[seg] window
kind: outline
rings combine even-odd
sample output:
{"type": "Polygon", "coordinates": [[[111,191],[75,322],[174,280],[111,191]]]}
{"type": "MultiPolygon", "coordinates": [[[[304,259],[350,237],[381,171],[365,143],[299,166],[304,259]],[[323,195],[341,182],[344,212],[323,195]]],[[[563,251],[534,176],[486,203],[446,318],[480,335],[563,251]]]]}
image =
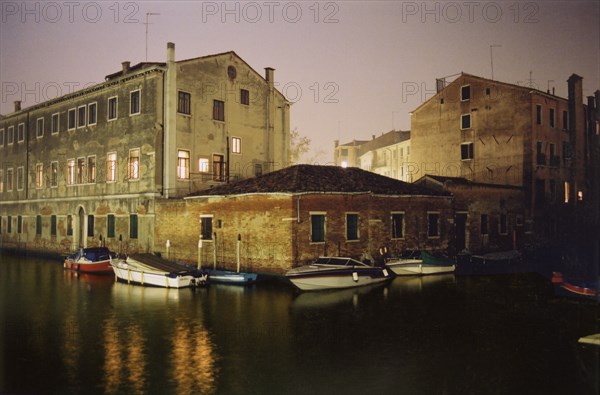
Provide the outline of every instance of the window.
{"type": "Polygon", "coordinates": [[[569,127],[568,122],[569,124],[568,115],[568,110],[567,112],[566,110],[562,112],[562,129],[564,130],[568,130],[569,127]]]}
{"type": "Polygon", "coordinates": [[[4,173],[2,169],[0,169],[0,193],[4,192],[4,173]]]}
{"type": "Polygon", "coordinates": [[[471,91],[470,89],[470,85],[466,85],[461,87],[461,101],[466,101],[470,100],[470,95],[471,91]]]}
{"type": "Polygon", "coordinates": [[[117,109],[117,103],[118,105],[117,97],[112,97],[108,98],[108,106],[107,117],[108,121],[116,119],[118,114],[117,109]]]}
{"type": "Polygon", "coordinates": [[[207,158],[199,158],[199,172],[206,173],[210,172],[209,171],[209,159],[207,158]]]}
{"type": "Polygon", "coordinates": [[[24,167],[18,167],[17,170],[17,190],[19,190],[19,191],[24,189],[24,167]]]}
{"type": "Polygon", "coordinates": [[[311,242],[316,243],[321,243],[325,242],[325,214],[311,214],[311,242]]]}
{"type": "Polygon", "coordinates": [[[90,183],[95,183],[96,181],[96,157],[94,156],[89,156],[87,159],[87,182],[90,183]]]}
{"type": "Polygon", "coordinates": [[[88,106],[88,125],[95,125],[97,122],[97,103],[90,103],[88,106]]]}
{"type": "Polygon", "coordinates": [[[221,121],[225,121],[225,113],[224,109],[225,103],[222,101],[218,100],[214,100],[213,105],[213,119],[216,120],[221,121]]]}
{"type": "Polygon", "coordinates": [[[9,215],[7,218],[7,231],[8,233],[12,233],[12,216],[9,215]]]}
{"type": "Polygon", "coordinates": [[[18,126],[18,142],[23,142],[25,138],[24,136],[25,132],[25,127],[24,123],[20,123],[18,126]]]}
{"type": "Polygon", "coordinates": [[[536,124],[538,125],[542,125],[542,106],[538,104],[537,106],[536,104],[536,124]]]}
{"type": "Polygon", "coordinates": [[[73,224],[72,217],[73,216],[69,215],[67,217],[67,236],[72,236],[73,234],[73,224]]]}
{"type": "Polygon", "coordinates": [[[51,121],[51,134],[57,134],[59,131],[59,113],[54,113],[56,114],[52,114],[51,121]]]}
{"type": "Polygon", "coordinates": [[[86,118],[86,113],[87,113],[85,104],[82,106],[78,107],[77,112],[77,128],[85,127],[87,119],[86,118]]]}
{"type": "Polygon", "coordinates": [[[87,236],[90,237],[94,237],[94,216],[92,215],[88,215],[87,218],[87,225],[88,223],[87,230],[87,236]]]}
{"type": "Polygon", "coordinates": [[[38,118],[36,124],[36,137],[39,138],[43,137],[44,131],[44,118],[38,118]]]}
{"type": "Polygon", "coordinates": [[[71,159],[67,161],[67,185],[74,185],[75,183],[76,177],[75,160],[71,159]]]}
{"type": "Polygon", "coordinates": [[[231,142],[232,143],[231,150],[232,153],[241,154],[241,138],[236,137],[232,137],[231,142]]]}
{"type": "Polygon", "coordinates": [[[570,183],[567,181],[565,181],[564,184],[564,203],[569,203],[570,199],[570,183]]]}
{"type": "Polygon", "coordinates": [[[42,232],[42,219],[41,215],[37,215],[36,218],[36,236],[41,236],[42,232]]]}
{"type": "Polygon", "coordinates": [[[77,184],[81,184],[85,183],[85,158],[78,158],[77,161],[77,184]]]}
{"type": "Polygon", "coordinates": [[[22,217],[20,214],[17,218],[17,232],[18,234],[22,234],[22,228],[23,230],[22,221],[22,217]]]}
{"type": "Polygon", "coordinates": [[[404,214],[403,212],[401,213],[392,213],[391,217],[391,221],[392,239],[400,239],[404,238],[404,214]]]}
{"type": "Polygon", "coordinates": [[[553,108],[549,109],[549,124],[551,128],[554,128],[555,126],[555,109],[551,109],[553,108]]]}
{"type": "Polygon", "coordinates": [[[8,127],[7,144],[10,145],[14,143],[14,126],[10,126],[8,127]]]}
{"type": "Polygon", "coordinates": [[[223,181],[225,180],[224,171],[224,159],[223,155],[215,154],[213,156],[213,180],[216,181],[223,181]]]}
{"type": "Polygon", "coordinates": [[[56,236],[57,234],[57,217],[56,215],[52,215],[51,217],[51,221],[50,232],[51,236],[56,236]]]}
{"type": "Polygon", "coordinates": [[[107,237],[112,238],[116,237],[115,236],[115,216],[112,214],[108,214],[107,217],[107,237]]]}
{"type": "Polygon", "coordinates": [[[436,238],[440,236],[439,227],[439,220],[440,214],[436,212],[429,212],[427,213],[428,221],[428,237],[431,238],[436,238]]]}
{"type": "Polygon", "coordinates": [[[483,235],[488,235],[488,215],[486,214],[481,214],[480,219],[480,234],[483,235]]]}
{"type": "Polygon", "coordinates": [[[115,182],[116,180],[116,175],[117,157],[116,153],[108,153],[107,155],[106,168],[106,181],[109,182],[115,182]]]}
{"type": "Polygon", "coordinates": [[[51,176],[50,174],[51,187],[57,187],[58,185],[58,162],[54,161],[55,162],[51,162],[51,176]]]}
{"type": "Polygon", "coordinates": [[[536,164],[539,165],[546,165],[546,157],[544,153],[543,146],[543,142],[539,141],[538,141],[536,145],[536,164]]]}
{"type": "Polygon", "coordinates": [[[178,112],[184,114],[190,115],[191,113],[191,94],[186,92],[179,91],[178,94],[178,112]]]}
{"type": "Polygon", "coordinates": [[[359,240],[359,218],[358,214],[352,213],[346,213],[346,240],[349,241],[359,240]]]}
{"type": "Polygon", "coordinates": [[[473,147],[473,143],[462,143],[461,146],[461,160],[469,160],[474,158],[473,147]]]}
{"type": "Polygon", "coordinates": [[[461,129],[470,129],[471,127],[471,114],[465,114],[461,115],[461,129]]]}
{"type": "Polygon", "coordinates": [[[130,115],[140,114],[140,90],[137,90],[135,91],[130,92],[130,115]]]}
{"type": "Polygon", "coordinates": [[[36,163],[36,168],[35,172],[36,176],[35,180],[36,182],[36,188],[38,188],[38,189],[43,187],[43,164],[39,163],[37,165],[36,163]]]}
{"type": "Polygon", "coordinates": [[[249,91],[245,89],[241,89],[240,92],[240,100],[241,104],[245,105],[249,105],[250,103],[249,95],[249,91]]]}
{"type": "Polygon", "coordinates": [[[132,149],[129,151],[128,174],[129,180],[139,180],[140,176],[140,149],[132,149]]]}
{"type": "Polygon", "coordinates": [[[76,125],[76,109],[73,108],[68,110],[68,120],[67,122],[68,126],[68,130],[72,130],[75,129],[76,125]]]}
{"type": "Polygon", "coordinates": [[[130,239],[137,239],[138,237],[138,215],[136,214],[130,214],[130,239]]]}
{"type": "Polygon", "coordinates": [[[189,179],[190,175],[189,173],[190,171],[189,167],[190,159],[190,152],[186,150],[178,150],[177,179],[189,179]]]}
{"type": "Polygon", "coordinates": [[[5,133],[4,129],[0,129],[0,147],[3,147],[5,143],[5,133]]]}
{"type": "Polygon", "coordinates": [[[8,167],[6,175],[7,192],[11,192],[13,189],[13,169],[8,167]]]}
{"type": "Polygon", "coordinates": [[[505,213],[501,213],[503,214],[500,214],[499,228],[499,234],[504,235],[508,234],[508,227],[507,220],[507,216],[505,213]]]}
{"type": "Polygon", "coordinates": [[[201,233],[201,238],[204,240],[212,240],[212,223],[213,217],[211,216],[204,215],[200,217],[201,233]]]}

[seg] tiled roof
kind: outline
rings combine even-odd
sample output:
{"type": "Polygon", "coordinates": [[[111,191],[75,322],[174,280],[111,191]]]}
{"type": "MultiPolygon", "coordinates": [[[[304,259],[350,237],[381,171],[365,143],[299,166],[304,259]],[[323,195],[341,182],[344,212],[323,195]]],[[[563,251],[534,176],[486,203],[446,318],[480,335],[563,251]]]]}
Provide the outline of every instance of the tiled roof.
{"type": "Polygon", "coordinates": [[[370,192],[375,194],[392,195],[427,195],[448,196],[452,195],[445,191],[437,191],[431,188],[408,183],[380,175],[357,168],[344,168],[336,166],[296,165],[256,177],[221,185],[193,194],[197,196],[217,196],[256,193],[304,193],[308,192],[349,193],[370,192]]]}

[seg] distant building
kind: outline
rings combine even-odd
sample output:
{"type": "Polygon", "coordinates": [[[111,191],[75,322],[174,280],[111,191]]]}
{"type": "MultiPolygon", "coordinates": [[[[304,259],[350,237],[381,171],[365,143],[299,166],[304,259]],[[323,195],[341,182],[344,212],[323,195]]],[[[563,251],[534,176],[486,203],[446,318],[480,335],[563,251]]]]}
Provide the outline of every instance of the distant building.
{"type": "Polygon", "coordinates": [[[372,140],[359,141],[355,140],[347,144],[339,145],[337,140],[335,143],[334,158],[334,163],[339,166],[346,167],[356,167],[389,177],[407,182],[413,182],[411,171],[412,165],[410,158],[410,131],[391,131],[376,137],[374,134],[372,140]]]}
{"type": "Polygon", "coordinates": [[[560,227],[555,214],[557,209],[578,205],[588,196],[589,134],[587,107],[583,102],[582,78],[574,74],[568,80],[568,98],[563,98],[528,87],[499,82],[463,73],[448,85],[441,84],[436,95],[413,111],[411,119],[411,148],[413,167],[412,172],[416,178],[428,175],[463,178],[476,183],[517,186],[522,188],[526,225],[540,235],[556,235],[560,227]]]}
{"type": "Polygon", "coordinates": [[[157,205],[156,219],[161,225],[156,242],[158,250],[164,252],[165,241],[170,240],[171,252],[178,260],[194,263],[200,255],[203,266],[235,267],[239,244],[241,265],[244,270],[282,273],[294,266],[311,261],[321,255],[331,255],[381,259],[380,248],[386,247],[390,253],[419,249],[428,250],[447,250],[453,236],[452,196],[448,192],[399,181],[355,168],[343,168],[336,166],[296,165],[255,178],[218,186],[181,200],[163,200],[157,205]],[[199,234],[202,240],[199,248],[199,234]]]}
{"type": "Polygon", "coordinates": [[[64,252],[80,247],[104,244],[116,250],[121,245],[127,252],[154,251],[155,232],[160,234],[154,213],[157,200],[180,198],[209,187],[262,174],[288,165],[290,104],[274,86],[274,69],[267,67],[263,78],[233,51],[179,61],[175,61],[175,44],[168,43],[166,62],[140,63],[132,66],[124,61],[120,70],[107,76],[103,83],[23,109],[20,102],[15,102],[15,111],[0,118],[0,248],[12,248],[64,252]]]}

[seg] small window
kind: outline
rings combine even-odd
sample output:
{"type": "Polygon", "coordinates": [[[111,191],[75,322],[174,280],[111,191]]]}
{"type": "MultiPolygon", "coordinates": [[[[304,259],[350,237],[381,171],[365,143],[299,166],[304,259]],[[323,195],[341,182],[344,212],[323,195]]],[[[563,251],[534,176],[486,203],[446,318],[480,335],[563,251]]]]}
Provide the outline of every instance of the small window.
{"type": "Polygon", "coordinates": [[[23,226],[23,220],[21,215],[20,214],[17,218],[17,232],[18,234],[22,234],[23,226]]]}
{"type": "Polygon", "coordinates": [[[35,177],[36,183],[36,188],[39,189],[43,187],[43,164],[39,163],[37,164],[36,165],[36,171],[35,169],[36,175],[36,179],[35,177]]]}
{"type": "Polygon", "coordinates": [[[68,110],[68,120],[67,124],[68,126],[68,130],[72,130],[76,128],[76,109],[74,108],[68,110]]]}
{"type": "Polygon", "coordinates": [[[7,136],[7,144],[10,145],[14,143],[14,126],[10,126],[8,127],[7,136]]]}
{"type": "Polygon", "coordinates": [[[178,112],[184,114],[190,115],[191,113],[191,94],[186,92],[179,91],[178,94],[178,112]]]}
{"type": "Polygon", "coordinates": [[[471,96],[470,93],[471,95],[470,85],[466,85],[461,87],[461,101],[466,101],[470,100],[471,96]]]}
{"type": "Polygon", "coordinates": [[[325,214],[311,214],[311,242],[316,243],[321,243],[325,242],[325,214]]]}
{"type": "Polygon", "coordinates": [[[13,176],[13,168],[8,168],[6,174],[6,178],[7,192],[11,192],[13,189],[13,181],[14,183],[13,176]]]}
{"type": "Polygon", "coordinates": [[[51,169],[50,182],[51,182],[50,186],[53,187],[57,187],[58,185],[58,162],[54,161],[52,162],[51,163],[51,169]]]}
{"type": "Polygon", "coordinates": [[[469,160],[474,158],[473,145],[473,143],[462,143],[461,146],[461,160],[469,160]]]}
{"type": "Polygon", "coordinates": [[[219,154],[214,154],[213,157],[213,180],[216,181],[225,181],[225,169],[224,156],[219,154]]]}
{"type": "Polygon", "coordinates": [[[465,114],[461,115],[461,129],[470,129],[471,127],[471,114],[465,114]]]}
{"type": "Polygon", "coordinates": [[[22,190],[24,189],[24,167],[18,167],[17,170],[17,190],[21,191],[22,190]]]}
{"type": "Polygon", "coordinates": [[[87,110],[86,112],[87,107],[85,105],[83,106],[78,107],[77,112],[77,128],[81,128],[86,126],[86,122],[87,120],[86,116],[87,110]]]}
{"type": "Polygon", "coordinates": [[[51,122],[51,134],[55,134],[59,133],[59,113],[56,113],[52,115],[51,122]]]}
{"type": "Polygon", "coordinates": [[[38,138],[42,138],[44,134],[44,118],[38,118],[36,124],[36,137],[38,138]]]}
{"type": "Polygon", "coordinates": [[[66,223],[67,227],[67,236],[72,236],[73,234],[73,224],[72,215],[67,215],[67,219],[66,223]]]}
{"type": "Polygon", "coordinates": [[[93,215],[88,215],[87,218],[87,225],[88,223],[87,230],[87,236],[90,237],[94,237],[94,224],[95,220],[93,215]]]}
{"type": "Polygon", "coordinates": [[[201,216],[200,220],[201,230],[201,238],[204,240],[212,240],[213,236],[212,227],[212,223],[213,217],[211,216],[201,216]]]}
{"type": "Polygon", "coordinates": [[[115,236],[115,216],[112,214],[108,214],[107,217],[107,237],[110,238],[114,238],[115,236]]]}
{"type": "Polygon", "coordinates": [[[130,214],[130,239],[137,239],[138,237],[138,215],[136,214],[130,214]]]}
{"type": "Polygon", "coordinates": [[[57,236],[57,217],[56,215],[52,215],[51,217],[51,221],[50,232],[51,236],[57,236]]]}
{"type": "Polygon", "coordinates": [[[37,215],[36,218],[36,236],[41,236],[42,232],[42,219],[41,215],[37,215]]]}
{"type": "Polygon", "coordinates": [[[555,126],[555,109],[551,109],[553,108],[549,109],[549,124],[551,128],[554,128],[555,126]]]}
{"type": "Polygon", "coordinates": [[[0,171],[0,193],[4,192],[4,172],[1,168],[0,171]]]}
{"type": "Polygon", "coordinates": [[[108,153],[107,155],[106,168],[106,181],[109,182],[115,182],[116,180],[117,164],[117,154],[115,153],[108,153]]]}
{"type": "Polygon", "coordinates": [[[190,152],[186,150],[178,150],[177,179],[189,179],[190,175],[190,171],[189,167],[190,161],[190,152]]]}
{"type": "Polygon", "coordinates": [[[4,129],[0,129],[0,147],[3,147],[5,143],[5,131],[4,129]]]}
{"type": "Polygon", "coordinates": [[[346,216],[346,241],[352,241],[359,240],[359,218],[358,214],[348,213],[346,216]]]}
{"type": "Polygon", "coordinates": [[[81,184],[85,183],[85,167],[86,159],[84,158],[78,158],[77,161],[77,184],[81,184]]]}
{"type": "Polygon", "coordinates": [[[249,91],[245,89],[241,89],[240,92],[240,98],[241,104],[245,105],[249,105],[250,103],[250,98],[249,91]]]}
{"type": "Polygon", "coordinates": [[[117,97],[110,97],[108,100],[108,108],[107,117],[108,121],[116,119],[118,114],[117,109],[117,103],[118,105],[117,97]]]}
{"type": "Polygon", "coordinates": [[[208,173],[209,171],[209,159],[207,158],[199,158],[199,166],[198,168],[200,173],[208,173]]]}
{"type": "Polygon", "coordinates": [[[538,104],[536,106],[536,124],[538,125],[542,125],[542,106],[538,104]]]}
{"type": "Polygon", "coordinates": [[[140,94],[140,90],[138,90],[130,92],[130,115],[134,115],[139,114],[141,110],[140,101],[141,99],[140,94]]]}
{"type": "MultiPolygon", "coordinates": [[[[20,123],[18,126],[18,142],[23,142],[25,138],[25,127],[24,123],[20,123]]],[[[42,130],[43,128],[43,121],[42,123],[42,130]]]]}
{"type": "Polygon", "coordinates": [[[241,138],[236,137],[232,137],[231,142],[232,143],[231,150],[232,153],[241,154],[241,138]]]}
{"type": "Polygon", "coordinates": [[[95,125],[97,122],[97,103],[90,103],[88,106],[88,125],[95,125]]]}
{"type": "Polygon", "coordinates": [[[12,233],[12,216],[8,215],[10,216],[7,216],[7,233],[12,233]]]}
{"type": "Polygon", "coordinates": [[[400,239],[404,238],[404,232],[405,222],[404,213],[392,213],[391,217],[391,221],[392,239],[400,239]]]}
{"type": "Polygon", "coordinates": [[[480,219],[480,234],[483,235],[487,235],[489,234],[488,227],[488,215],[486,214],[481,214],[480,219]]]}
{"type": "Polygon", "coordinates": [[[95,183],[96,181],[96,156],[89,156],[87,159],[87,182],[90,183],[95,183]]]}
{"type": "Polygon", "coordinates": [[[131,149],[129,152],[128,175],[129,180],[139,180],[140,174],[140,149],[131,149]]]}
{"type": "Polygon", "coordinates": [[[76,175],[75,159],[71,159],[67,160],[67,185],[75,185],[76,175]]]}
{"type": "Polygon", "coordinates": [[[225,103],[222,101],[218,100],[214,100],[213,103],[213,119],[216,120],[221,121],[225,121],[225,103]]]}
{"type": "Polygon", "coordinates": [[[430,212],[427,214],[428,218],[428,237],[431,238],[436,238],[440,236],[439,226],[440,224],[439,222],[440,214],[436,212],[430,212]]]}

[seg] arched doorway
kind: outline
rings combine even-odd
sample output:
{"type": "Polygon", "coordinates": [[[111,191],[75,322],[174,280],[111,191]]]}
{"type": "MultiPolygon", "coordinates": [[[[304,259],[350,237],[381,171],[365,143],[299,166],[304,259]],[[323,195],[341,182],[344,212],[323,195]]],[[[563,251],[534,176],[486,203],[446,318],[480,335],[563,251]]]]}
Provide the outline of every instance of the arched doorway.
{"type": "Polygon", "coordinates": [[[77,244],[79,248],[85,248],[86,244],[85,230],[86,220],[85,222],[86,216],[83,207],[80,207],[78,214],[78,237],[77,244]]]}

